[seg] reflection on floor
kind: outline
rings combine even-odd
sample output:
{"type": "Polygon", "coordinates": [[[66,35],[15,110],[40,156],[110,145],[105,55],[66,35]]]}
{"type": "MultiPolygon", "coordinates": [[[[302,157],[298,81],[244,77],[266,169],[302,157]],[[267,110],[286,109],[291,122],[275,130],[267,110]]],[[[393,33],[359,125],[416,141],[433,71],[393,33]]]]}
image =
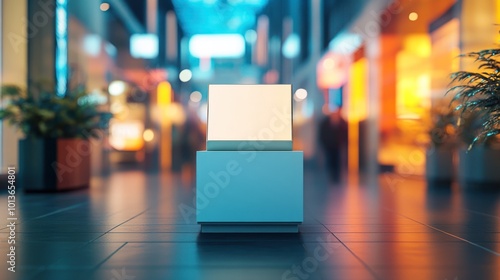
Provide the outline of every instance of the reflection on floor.
{"type": "MultiPolygon", "coordinates": [[[[500,206],[498,193],[468,192],[458,189],[427,189],[423,181],[396,175],[382,175],[376,180],[360,181],[352,177],[340,184],[329,183],[323,174],[307,171],[305,175],[305,222],[299,234],[199,234],[199,227],[195,222],[192,185],[180,176],[170,175],[146,175],[142,172],[128,171],[114,174],[106,179],[95,179],[90,190],[57,194],[17,194],[17,207],[19,222],[16,234],[16,274],[7,272],[6,264],[9,245],[4,237],[8,235],[8,227],[0,227],[1,238],[0,245],[3,279],[103,279],[107,280],[140,279],[329,279],[500,279],[500,206]]],[[[0,198],[1,204],[0,219],[7,222],[7,198],[3,194],[0,198]]]]}

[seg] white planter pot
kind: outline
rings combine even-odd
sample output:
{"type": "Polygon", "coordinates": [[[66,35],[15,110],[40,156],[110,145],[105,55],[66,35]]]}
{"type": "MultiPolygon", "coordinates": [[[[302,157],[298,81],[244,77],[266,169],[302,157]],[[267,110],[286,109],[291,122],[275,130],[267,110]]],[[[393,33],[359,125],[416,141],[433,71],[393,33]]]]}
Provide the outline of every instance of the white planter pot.
{"type": "Polygon", "coordinates": [[[459,182],[462,187],[469,187],[477,185],[492,185],[496,184],[500,188],[500,149],[492,149],[481,146],[475,146],[472,150],[468,151],[464,148],[459,149],[459,157],[458,174],[459,182]]]}
{"type": "Polygon", "coordinates": [[[427,181],[431,182],[442,183],[451,183],[453,178],[454,170],[453,158],[454,156],[454,150],[450,147],[430,147],[426,152],[426,177],[427,181]]]}

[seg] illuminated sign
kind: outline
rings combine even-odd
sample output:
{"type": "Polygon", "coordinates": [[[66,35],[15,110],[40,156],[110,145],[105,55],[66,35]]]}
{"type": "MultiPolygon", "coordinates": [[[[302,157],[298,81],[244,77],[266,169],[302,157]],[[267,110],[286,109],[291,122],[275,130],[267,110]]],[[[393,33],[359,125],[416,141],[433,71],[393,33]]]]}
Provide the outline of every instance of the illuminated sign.
{"type": "Polygon", "coordinates": [[[158,37],[153,34],[133,34],[130,39],[130,48],[131,56],[135,58],[139,58],[152,59],[158,57],[158,37]]]}
{"type": "Polygon", "coordinates": [[[57,0],[56,4],[55,27],[56,49],[55,57],[56,91],[57,96],[63,96],[66,94],[68,79],[68,17],[67,0],[57,0]]]}
{"type": "Polygon", "coordinates": [[[245,40],[243,36],[239,34],[199,34],[191,37],[189,41],[189,51],[192,56],[199,58],[238,58],[243,56],[245,52],[245,40]]]}

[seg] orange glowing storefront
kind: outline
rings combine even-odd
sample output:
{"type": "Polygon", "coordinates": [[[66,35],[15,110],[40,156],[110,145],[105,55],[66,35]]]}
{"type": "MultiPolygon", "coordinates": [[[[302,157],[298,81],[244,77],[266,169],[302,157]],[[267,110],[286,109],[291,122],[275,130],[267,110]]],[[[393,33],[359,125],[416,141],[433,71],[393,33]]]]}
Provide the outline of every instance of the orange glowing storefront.
{"type": "Polygon", "coordinates": [[[370,142],[377,142],[376,148],[378,167],[385,167],[403,176],[424,175],[425,150],[429,141],[430,113],[432,108],[447,102],[449,97],[445,96],[451,72],[469,67],[457,57],[460,53],[490,47],[499,39],[496,23],[500,22],[500,1],[449,0],[439,1],[402,1],[396,1],[380,10],[377,32],[363,33],[370,25],[370,20],[359,19],[345,32],[359,39],[351,41],[333,39],[332,43],[337,40],[337,44],[318,62],[318,86],[324,91],[326,104],[331,104],[331,91],[340,91],[342,98],[342,113],[349,123],[349,170],[361,169],[370,150],[370,142]],[[376,125],[376,135],[366,130],[365,123],[376,125]]]}

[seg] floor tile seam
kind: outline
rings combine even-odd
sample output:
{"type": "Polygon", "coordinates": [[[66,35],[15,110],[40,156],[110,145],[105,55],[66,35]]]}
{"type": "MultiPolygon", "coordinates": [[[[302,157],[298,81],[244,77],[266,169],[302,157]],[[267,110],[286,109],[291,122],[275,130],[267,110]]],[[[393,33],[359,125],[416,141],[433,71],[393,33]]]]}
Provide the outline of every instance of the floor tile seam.
{"type": "Polygon", "coordinates": [[[37,234],[41,233],[48,234],[90,234],[105,233],[108,231],[16,231],[16,235],[17,233],[24,234],[37,234]]]}
{"type": "Polygon", "coordinates": [[[356,254],[343,242],[321,222],[322,221],[316,220],[325,227],[342,245],[343,246],[353,255],[368,272],[376,279],[382,279],[372,270],[370,266],[366,263],[356,254]]]}
{"type": "Polygon", "coordinates": [[[28,279],[30,280],[37,280],[39,279],[38,276],[40,274],[46,270],[45,266],[40,267],[39,270],[38,268],[36,272],[34,272],[33,276],[28,279]]]}
{"type": "Polygon", "coordinates": [[[146,212],[149,208],[146,209],[134,216],[124,221],[113,227],[107,231],[103,233],[97,237],[87,242],[89,243],[93,242],[104,236],[109,233],[114,229],[133,219],[141,215],[146,212]]]}
{"type": "MultiPolygon", "coordinates": [[[[430,244],[443,243],[459,243],[464,242],[460,240],[452,241],[428,241],[401,241],[381,240],[377,240],[375,241],[342,241],[340,242],[347,243],[419,243],[417,244],[426,243],[430,244]]],[[[492,242],[490,243],[494,243],[496,242],[492,242]]]]}
{"type": "Polygon", "coordinates": [[[124,233],[128,233],[132,234],[135,233],[139,234],[156,233],[194,233],[199,233],[199,231],[194,232],[192,231],[114,231],[110,232],[105,232],[108,233],[114,233],[112,234],[118,233],[122,234],[124,233]]]}
{"type": "Polygon", "coordinates": [[[122,245],[115,250],[108,256],[103,260],[101,262],[94,266],[93,270],[95,271],[97,270],[107,261],[120,250],[128,244],[128,242],[124,242],[122,245]]]}
{"type": "MultiPolygon", "coordinates": [[[[184,269],[189,268],[198,269],[202,268],[207,269],[216,269],[220,268],[237,270],[241,270],[241,268],[260,268],[280,270],[284,269],[285,270],[289,269],[289,263],[286,264],[284,263],[276,265],[274,264],[250,265],[240,266],[242,265],[212,264],[205,264],[201,265],[197,264],[170,264],[146,265],[128,264],[124,263],[122,264],[105,264],[99,267],[99,269],[119,269],[125,266],[129,269],[159,269],[163,270],[166,269],[179,268],[184,269]]],[[[342,268],[355,269],[364,268],[362,264],[355,265],[334,265],[323,267],[323,269],[327,268],[337,269],[342,268]]]]}
{"type": "Polygon", "coordinates": [[[75,209],[86,204],[89,204],[89,202],[81,202],[83,203],[78,203],[74,205],[70,206],[60,209],[50,212],[46,214],[35,217],[31,219],[25,220],[28,221],[36,220],[47,217],[64,212],[70,210],[75,209]]]}
{"type": "MultiPolygon", "coordinates": [[[[47,217],[52,215],[61,213],[67,210],[71,210],[79,207],[85,204],[88,204],[88,202],[83,202],[77,204],[60,209],[53,211],[43,215],[27,219],[28,220],[20,220],[22,221],[16,220],[16,226],[22,224],[26,222],[37,220],[42,218],[47,217]]],[[[7,225],[6,227],[4,227],[0,228],[0,230],[8,229],[7,225]]]]}
{"type": "MultiPolygon", "coordinates": [[[[190,241],[176,240],[154,241],[146,241],[121,240],[117,241],[97,241],[87,242],[78,247],[72,249],[80,249],[86,246],[91,244],[108,243],[121,243],[125,242],[132,243],[162,243],[169,244],[173,243],[188,244],[192,243],[195,244],[217,244],[221,245],[230,244],[243,244],[254,243],[257,241],[247,241],[243,240],[231,241],[190,241]]],[[[328,243],[334,244],[341,243],[427,243],[431,244],[438,243],[458,243],[463,242],[462,240],[450,241],[397,241],[385,240],[365,241],[361,241],[351,240],[349,241],[328,241],[324,243],[328,243]]],[[[290,243],[294,244],[298,241],[288,241],[266,240],[261,240],[258,242],[271,243],[290,243]]],[[[490,244],[500,244],[500,242],[490,241],[478,241],[478,242],[490,244]]],[[[317,241],[301,241],[301,243],[313,244],[322,243],[317,241]]],[[[53,244],[53,242],[47,242],[35,242],[33,243],[48,244],[53,244]]]]}
{"type": "MultiPolygon", "coordinates": [[[[435,227],[419,221],[407,216],[403,214],[397,213],[399,215],[415,222],[423,225],[433,229],[439,232],[447,235],[462,241],[479,248],[484,250],[497,256],[498,257],[500,257],[500,253],[497,252],[480,245],[476,243],[461,237],[448,232],[435,227]]],[[[386,208],[385,209],[386,211],[390,211],[391,212],[396,213],[396,212],[390,209],[386,208]]]]}
{"type": "Polygon", "coordinates": [[[440,264],[432,265],[416,265],[412,263],[412,264],[407,265],[403,264],[398,264],[397,266],[392,264],[387,265],[383,264],[373,264],[372,267],[375,268],[387,268],[396,269],[400,268],[405,269],[411,268],[420,269],[426,268],[435,269],[476,269],[481,268],[485,269],[486,268],[495,269],[497,268],[492,268],[492,266],[483,264],[470,266],[458,265],[454,264],[444,265],[440,264]]]}
{"type": "MultiPolygon", "coordinates": [[[[61,256],[50,263],[45,265],[43,265],[43,269],[36,273],[34,276],[37,276],[49,269],[51,268],[49,267],[55,264],[61,260],[65,258],[66,257],[61,256]]],[[[86,242],[82,242],[82,244],[74,244],[77,245],[73,247],[68,249],[68,253],[71,252],[75,252],[85,247],[91,243],[92,242],[88,241],[86,242]]],[[[39,243],[53,244],[53,242],[49,242],[47,241],[45,242],[36,242],[39,243]]],[[[39,279],[37,278],[31,278],[34,279],[39,279]]]]}
{"type": "MultiPolygon", "coordinates": [[[[122,240],[120,241],[94,241],[90,244],[99,243],[121,243],[126,242],[132,244],[149,244],[153,243],[166,244],[178,243],[179,244],[214,244],[221,245],[248,244],[255,243],[255,241],[246,241],[242,240],[234,241],[132,241],[128,240],[126,241],[122,240]]],[[[288,243],[295,244],[299,243],[296,241],[282,241],[270,240],[266,240],[261,242],[270,243],[281,243],[285,244],[288,243]]],[[[301,241],[301,243],[316,244],[322,242],[314,241],[301,241]]],[[[341,242],[338,241],[330,241],[325,243],[337,244],[341,242]]]]}
{"type": "Polygon", "coordinates": [[[466,211],[480,215],[485,216],[499,220],[500,220],[500,217],[498,216],[493,215],[485,213],[484,213],[477,211],[465,208],[466,211]]]}

